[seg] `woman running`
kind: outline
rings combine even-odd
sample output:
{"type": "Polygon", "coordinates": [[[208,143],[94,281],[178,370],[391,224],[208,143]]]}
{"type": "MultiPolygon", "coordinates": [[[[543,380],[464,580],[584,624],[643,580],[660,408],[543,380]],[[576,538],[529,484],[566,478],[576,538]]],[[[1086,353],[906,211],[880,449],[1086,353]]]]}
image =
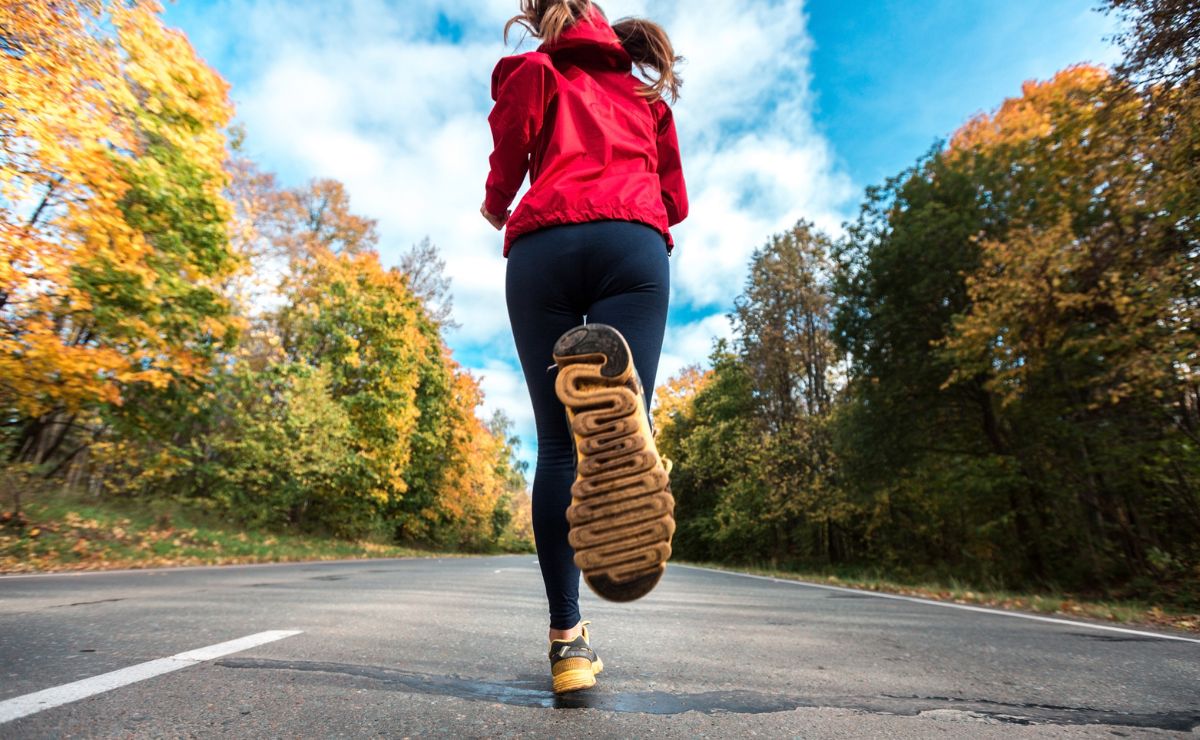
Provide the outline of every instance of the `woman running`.
{"type": "Polygon", "coordinates": [[[666,323],[669,283],[670,227],[687,217],[687,199],[672,111],[663,98],[676,99],[681,81],[674,71],[679,59],[662,27],[643,19],[624,19],[610,26],[601,9],[589,0],[522,0],[519,13],[505,25],[505,39],[515,23],[543,42],[536,51],[502,58],[493,70],[491,90],[495,105],[489,117],[494,143],[481,213],[497,229],[505,228],[506,300],[514,338],[535,413],[538,449],[532,496],[535,543],[549,605],[551,674],[555,693],[590,688],[602,667],[578,608],[579,573],[599,596],[616,601],[631,601],[649,592],[664,573],[674,527],[668,463],[657,455],[649,412],[666,323]],[[514,211],[508,210],[528,173],[531,186],[514,211]],[[648,83],[632,75],[635,64],[648,83]]]}

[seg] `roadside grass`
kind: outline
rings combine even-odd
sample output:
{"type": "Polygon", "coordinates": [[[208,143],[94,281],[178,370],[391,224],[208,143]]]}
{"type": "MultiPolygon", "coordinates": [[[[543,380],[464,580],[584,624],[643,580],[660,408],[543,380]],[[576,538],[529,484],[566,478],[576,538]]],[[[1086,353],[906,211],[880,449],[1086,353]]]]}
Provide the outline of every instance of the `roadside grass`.
{"type": "MultiPolygon", "coordinates": [[[[17,573],[251,563],[404,557],[453,557],[467,554],[406,547],[385,543],[246,530],[179,502],[136,499],[96,499],[71,491],[43,492],[24,504],[19,521],[6,512],[0,515],[0,573],[17,573]]],[[[682,563],[730,571],[983,606],[1133,625],[1167,627],[1200,634],[1200,615],[1136,599],[1096,599],[1063,592],[1032,593],[974,587],[952,578],[942,581],[903,580],[873,571],[840,569],[836,572],[798,571],[759,565],[733,565],[709,562],[677,560],[682,563]]]]}
{"type": "Polygon", "coordinates": [[[6,510],[0,517],[0,573],[16,573],[223,564],[371,558],[453,556],[457,554],[367,541],[349,541],[323,537],[244,530],[209,514],[176,502],[153,500],[95,499],[76,492],[43,492],[23,504],[19,521],[6,510]]]}
{"type": "Polygon", "coordinates": [[[952,578],[942,582],[917,581],[907,582],[890,578],[875,572],[841,570],[837,573],[805,572],[778,569],[759,565],[737,566],[719,563],[681,560],[675,562],[720,570],[742,572],[788,580],[802,581],[965,604],[985,606],[1002,609],[1151,627],[1166,627],[1200,634],[1200,614],[1190,613],[1173,608],[1134,599],[1107,600],[1086,598],[1062,592],[1028,593],[1003,590],[988,590],[972,587],[952,578]]]}

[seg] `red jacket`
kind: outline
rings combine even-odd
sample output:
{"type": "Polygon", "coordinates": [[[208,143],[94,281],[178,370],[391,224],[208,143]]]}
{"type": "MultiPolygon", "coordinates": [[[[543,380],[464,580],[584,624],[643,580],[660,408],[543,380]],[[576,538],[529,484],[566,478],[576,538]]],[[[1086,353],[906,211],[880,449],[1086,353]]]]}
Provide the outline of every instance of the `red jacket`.
{"type": "Polygon", "coordinates": [[[598,220],[630,220],[648,224],[664,234],[669,254],[674,244],[668,228],[686,218],[688,205],[672,111],[663,100],[650,103],[636,92],[639,82],[631,72],[631,59],[602,15],[594,10],[590,19],[573,24],[553,44],[543,44],[534,52],[502,58],[493,71],[491,90],[495,105],[489,118],[495,144],[486,185],[485,209],[496,216],[505,214],[528,172],[532,185],[507,222],[503,253],[506,258],[516,237],[547,226],[598,220]]]}

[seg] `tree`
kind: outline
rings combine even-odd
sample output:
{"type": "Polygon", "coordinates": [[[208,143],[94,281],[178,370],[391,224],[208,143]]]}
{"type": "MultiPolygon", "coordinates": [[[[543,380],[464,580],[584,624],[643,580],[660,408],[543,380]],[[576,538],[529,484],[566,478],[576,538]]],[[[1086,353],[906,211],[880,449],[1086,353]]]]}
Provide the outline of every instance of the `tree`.
{"type": "Polygon", "coordinates": [[[197,57],[185,38],[162,27],[157,3],[77,2],[52,4],[3,3],[4,64],[0,72],[0,288],[0,402],[19,430],[11,442],[9,460],[43,465],[58,457],[52,472],[88,446],[80,421],[103,407],[132,420],[141,410],[125,402],[132,396],[203,378],[215,353],[235,340],[239,327],[218,287],[237,266],[224,229],[229,208],[221,193],[225,183],[223,129],[231,116],[226,84],[197,57]],[[85,440],[65,452],[66,440],[81,440],[85,440]]]}
{"type": "Polygon", "coordinates": [[[517,457],[521,440],[514,432],[514,423],[503,410],[497,408],[484,424],[497,444],[494,475],[503,482],[504,493],[494,512],[492,524],[494,538],[508,548],[532,549],[534,541],[532,526],[531,499],[526,476],[528,464],[517,457]]]}
{"type": "Polygon", "coordinates": [[[762,449],[753,419],[754,400],[751,379],[724,339],[717,341],[709,357],[711,369],[701,374],[686,371],[666,384],[669,400],[656,419],[658,450],[675,463],[671,475],[676,527],[672,548],[679,556],[696,559],[750,559],[764,556],[762,518],[761,484],[754,472],[761,460],[762,449]]]}
{"type": "Polygon", "coordinates": [[[801,221],[789,231],[772,237],[768,244],[753,253],[745,291],[735,300],[734,323],[739,334],[741,351],[764,406],[764,415],[775,432],[787,428],[801,418],[827,415],[830,409],[835,382],[833,375],[838,359],[830,336],[832,299],[829,287],[831,241],[808,222],[801,221]]]}
{"type": "Polygon", "coordinates": [[[426,237],[401,256],[399,268],[408,278],[410,289],[423,301],[427,313],[433,322],[442,328],[458,328],[459,324],[452,320],[453,297],[450,291],[450,279],[444,275],[445,261],[441,257],[438,248],[426,237]]]}
{"type": "Polygon", "coordinates": [[[983,262],[967,282],[971,303],[944,344],[957,366],[954,377],[977,377],[1012,410],[1004,413],[1044,445],[1021,454],[1060,490],[1076,491],[1081,512],[1079,535],[1097,581],[1155,571],[1149,551],[1175,549],[1174,523],[1162,519],[1154,529],[1137,523],[1160,506],[1170,506],[1200,529],[1196,494],[1200,463],[1189,435],[1172,431],[1190,412],[1187,402],[1197,382],[1197,239],[1191,166],[1177,159],[1173,113],[1155,103],[1156,89],[1141,95],[1099,69],[1082,66],[1063,71],[1046,83],[1025,85],[1023,97],[1008,101],[993,115],[980,117],[965,126],[952,142],[951,159],[972,159],[972,166],[995,174],[986,187],[1007,194],[1013,226],[1006,235],[980,239],[983,262]],[[1166,475],[1154,459],[1168,455],[1194,471],[1181,477],[1166,475]],[[1176,477],[1170,487],[1148,482],[1176,477]]]}
{"type": "Polygon", "coordinates": [[[280,311],[277,319],[282,346],[289,360],[329,369],[331,395],[346,411],[353,426],[357,453],[365,460],[366,476],[357,487],[359,494],[382,507],[399,502],[410,488],[406,478],[412,457],[413,435],[418,423],[417,391],[421,362],[429,342],[421,332],[419,303],[407,288],[399,272],[382,268],[375,253],[337,254],[316,247],[311,256],[285,283],[286,304],[280,311]]]}
{"type": "Polygon", "coordinates": [[[1115,13],[1128,26],[1115,37],[1126,55],[1116,70],[1121,74],[1152,83],[1164,82],[1173,85],[1200,77],[1200,4],[1193,0],[1102,0],[1100,8],[1107,14],[1115,13]]]}
{"type": "Polygon", "coordinates": [[[831,266],[829,259],[831,240],[804,220],[787,232],[774,236],[752,255],[746,287],[735,303],[734,321],[741,361],[752,379],[757,405],[754,415],[766,453],[757,474],[763,485],[764,499],[751,507],[763,512],[762,521],[771,525],[772,557],[776,558],[833,559],[835,516],[839,495],[833,486],[834,470],[828,423],[837,382],[835,373],[840,360],[831,336],[832,318],[831,266]]]}
{"type": "Polygon", "coordinates": [[[834,336],[849,359],[849,381],[833,434],[841,486],[863,513],[860,553],[867,561],[914,573],[937,564],[979,577],[1028,579],[1046,571],[1034,502],[1041,496],[1036,481],[1013,464],[1011,434],[997,414],[998,402],[976,377],[947,385],[955,364],[934,349],[952,329],[954,317],[970,308],[965,276],[975,271],[979,262],[978,233],[1003,233],[1007,226],[1004,201],[978,183],[978,175],[965,166],[952,166],[938,146],[911,167],[877,187],[869,188],[859,216],[836,246],[834,336]]]}
{"type": "Polygon", "coordinates": [[[353,214],[349,208],[349,196],[342,182],[331,179],[314,179],[302,188],[289,189],[280,193],[277,207],[282,216],[277,224],[272,240],[277,250],[291,260],[303,260],[322,250],[338,255],[356,256],[374,250],[378,240],[375,220],[353,214]]]}

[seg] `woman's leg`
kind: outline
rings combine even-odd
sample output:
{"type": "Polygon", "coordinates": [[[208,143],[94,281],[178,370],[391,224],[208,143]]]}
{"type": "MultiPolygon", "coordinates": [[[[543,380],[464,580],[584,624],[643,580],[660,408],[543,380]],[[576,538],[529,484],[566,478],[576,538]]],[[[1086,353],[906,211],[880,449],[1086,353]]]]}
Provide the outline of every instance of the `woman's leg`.
{"type": "Polygon", "coordinates": [[[563,405],[554,391],[553,345],[563,333],[587,321],[609,324],[625,335],[646,394],[646,408],[650,406],[666,322],[669,282],[668,261],[662,236],[649,226],[621,221],[606,221],[555,227],[524,235],[513,244],[506,266],[506,300],[515,341],[532,402],[537,429],[538,453],[533,485],[533,523],[539,563],[549,603],[552,630],[566,630],[579,624],[578,593],[580,570],[574,565],[574,552],[567,540],[569,526],[566,517],[575,475],[574,446],[563,405]]]}
{"type": "Polygon", "coordinates": [[[636,370],[644,388],[646,410],[650,410],[667,319],[669,292],[669,265],[663,236],[650,227],[630,222],[597,222],[597,248],[588,256],[592,264],[588,270],[595,278],[595,292],[587,311],[587,322],[606,324],[615,328],[624,336],[630,347],[636,370]]]}
{"type": "Polygon", "coordinates": [[[571,502],[571,487],[575,478],[575,460],[572,437],[561,401],[555,396],[552,348],[560,335],[583,322],[583,313],[578,304],[575,270],[568,269],[574,254],[560,229],[548,229],[521,237],[513,245],[506,265],[506,301],[516,347],[531,398],[537,430],[537,458],[532,489],[533,528],[540,567],[549,604],[551,629],[567,630],[579,624],[578,596],[580,575],[568,537],[569,526],[565,513],[571,502]]]}

